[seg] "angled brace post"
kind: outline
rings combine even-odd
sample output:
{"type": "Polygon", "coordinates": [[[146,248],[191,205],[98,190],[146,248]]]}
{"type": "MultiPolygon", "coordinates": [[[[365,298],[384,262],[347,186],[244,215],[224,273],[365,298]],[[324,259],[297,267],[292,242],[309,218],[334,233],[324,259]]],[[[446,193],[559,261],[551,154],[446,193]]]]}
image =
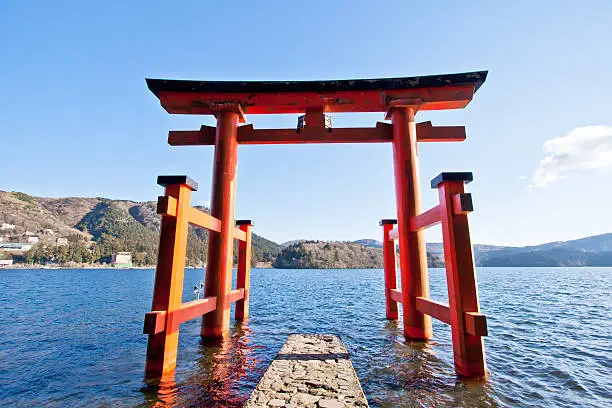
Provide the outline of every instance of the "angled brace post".
{"type": "Polygon", "coordinates": [[[155,278],[152,307],[152,311],[159,312],[145,318],[145,332],[148,325],[153,325],[153,330],[149,332],[145,373],[148,378],[161,378],[174,372],[177,353],[179,328],[180,322],[178,318],[181,309],[188,226],[188,211],[190,207],[190,199],[191,191],[197,190],[197,184],[187,176],[160,176],[157,183],[165,187],[167,199],[161,201],[159,210],[163,213],[162,219],[158,260],[155,278]]]}
{"type": "Polygon", "coordinates": [[[472,173],[442,173],[432,180],[431,186],[438,189],[439,195],[448,291],[455,369],[460,376],[471,378],[482,378],[486,376],[486,367],[484,347],[482,336],[486,334],[486,319],[480,312],[473,255],[467,215],[472,209],[471,195],[464,193],[464,185],[473,179],[472,173]]]}

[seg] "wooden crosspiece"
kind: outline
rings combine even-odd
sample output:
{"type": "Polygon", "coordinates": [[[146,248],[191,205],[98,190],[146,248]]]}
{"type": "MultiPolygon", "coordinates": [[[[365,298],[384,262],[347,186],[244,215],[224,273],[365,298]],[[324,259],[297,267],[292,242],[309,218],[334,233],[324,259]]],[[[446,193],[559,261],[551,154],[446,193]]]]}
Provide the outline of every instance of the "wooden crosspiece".
{"type": "Polygon", "coordinates": [[[162,215],[159,254],[153,294],[152,311],[145,315],[143,333],[149,335],[145,370],[147,378],[163,378],[173,374],[176,364],[179,329],[181,323],[210,313],[221,307],[228,313],[231,302],[237,302],[235,313],[237,321],[248,317],[248,302],[249,298],[252,224],[250,221],[237,221],[230,229],[233,238],[239,241],[238,283],[235,290],[228,289],[222,296],[224,300],[220,307],[217,296],[210,296],[187,302],[182,301],[183,284],[188,232],[188,225],[192,225],[208,229],[211,235],[220,232],[224,224],[220,220],[189,205],[191,192],[197,190],[197,183],[186,176],[158,176],[158,184],[165,186],[165,195],[158,198],[157,214],[162,215]]]}
{"type": "MultiPolygon", "coordinates": [[[[403,308],[412,307],[411,313],[433,317],[451,326],[455,367],[458,374],[465,377],[480,378],[486,375],[485,355],[482,337],[487,335],[486,317],[480,313],[474,263],[467,214],[473,210],[471,195],[464,192],[464,184],[472,180],[472,173],[442,173],[431,181],[432,188],[438,188],[440,204],[425,212],[412,217],[410,221],[411,232],[419,231],[437,224],[442,223],[444,253],[449,304],[432,300],[427,296],[415,296],[397,289],[395,239],[401,234],[393,226],[397,220],[382,220],[380,224],[383,228],[383,245],[385,264],[385,288],[388,319],[397,319],[398,302],[402,302],[403,308]],[[407,297],[409,302],[403,303],[407,297]]],[[[412,279],[408,272],[402,271],[402,287],[406,287],[406,280],[412,279]]],[[[410,314],[404,314],[404,331],[410,323],[410,314]]]]}

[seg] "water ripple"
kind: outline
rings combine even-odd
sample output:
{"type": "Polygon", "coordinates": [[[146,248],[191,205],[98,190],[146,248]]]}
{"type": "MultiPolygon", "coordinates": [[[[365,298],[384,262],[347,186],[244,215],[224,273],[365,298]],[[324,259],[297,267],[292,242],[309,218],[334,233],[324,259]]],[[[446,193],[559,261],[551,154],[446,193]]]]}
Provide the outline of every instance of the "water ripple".
{"type": "MultiPolygon", "coordinates": [[[[141,335],[143,315],[149,309],[154,274],[153,270],[0,270],[0,328],[0,401],[6,406],[132,406],[207,406],[240,407],[291,332],[334,333],[340,335],[348,348],[359,377],[372,407],[550,407],[612,407],[612,298],[610,294],[612,268],[480,268],[478,274],[482,310],[488,315],[489,335],[485,341],[490,379],[486,383],[459,381],[454,374],[449,326],[434,322],[434,342],[408,344],[403,337],[400,324],[384,319],[383,275],[381,270],[252,270],[251,318],[247,324],[234,324],[229,339],[213,345],[200,342],[198,318],[181,326],[177,373],[173,382],[146,382],[143,378],[146,337],[141,335]]],[[[430,270],[431,296],[443,302],[447,295],[443,270],[430,270]]],[[[186,270],[184,301],[193,299],[190,288],[204,276],[201,270],[186,270]]]]}

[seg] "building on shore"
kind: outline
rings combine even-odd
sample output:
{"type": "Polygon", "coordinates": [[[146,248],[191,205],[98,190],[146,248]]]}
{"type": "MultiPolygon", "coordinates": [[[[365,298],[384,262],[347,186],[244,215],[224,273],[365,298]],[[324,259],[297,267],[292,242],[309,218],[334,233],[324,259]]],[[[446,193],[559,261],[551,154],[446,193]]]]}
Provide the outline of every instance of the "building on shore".
{"type": "Polygon", "coordinates": [[[132,256],[131,252],[118,252],[114,254],[113,253],[112,258],[111,264],[113,267],[122,268],[128,268],[132,267],[132,256]]]}
{"type": "Polygon", "coordinates": [[[14,265],[13,264],[13,259],[0,259],[0,267],[5,267],[14,265]]]}
{"type": "Polygon", "coordinates": [[[27,242],[33,244],[38,243],[40,240],[38,236],[30,236],[27,238],[27,242]]]}
{"type": "Polygon", "coordinates": [[[27,243],[15,243],[7,242],[5,243],[0,243],[0,251],[16,251],[14,252],[26,251],[30,250],[32,248],[33,244],[27,243]]]}
{"type": "Polygon", "coordinates": [[[11,230],[15,229],[15,225],[13,224],[6,223],[2,223],[0,226],[0,230],[11,230]]]}
{"type": "Polygon", "coordinates": [[[47,228],[45,229],[43,229],[43,233],[46,234],[52,235],[54,234],[54,230],[47,228]]]}
{"type": "Polygon", "coordinates": [[[68,239],[64,237],[60,237],[59,239],[58,237],[56,241],[57,245],[68,245],[68,239]]]}

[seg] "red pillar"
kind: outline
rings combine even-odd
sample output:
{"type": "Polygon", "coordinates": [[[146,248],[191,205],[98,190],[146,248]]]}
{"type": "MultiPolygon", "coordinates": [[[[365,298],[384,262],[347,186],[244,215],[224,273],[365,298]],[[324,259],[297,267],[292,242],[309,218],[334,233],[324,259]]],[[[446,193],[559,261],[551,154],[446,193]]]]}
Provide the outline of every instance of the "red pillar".
{"type": "MultiPolygon", "coordinates": [[[[481,336],[469,334],[467,330],[466,319],[466,312],[479,313],[479,304],[475,271],[467,213],[460,208],[460,199],[464,192],[464,181],[472,180],[469,172],[469,179],[461,180],[446,181],[444,176],[451,175],[448,179],[452,178],[453,173],[441,173],[441,181],[438,185],[440,203],[448,293],[455,368],[456,372],[461,376],[472,378],[480,378],[486,376],[486,367],[483,340],[481,336]]],[[[460,176],[464,173],[454,173],[460,176]]]]}
{"type": "Polygon", "coordinates": [[[237,280],[237,289],[244,289],[244,298],[237,301],[235,309],[235,320],[245,320],[248,318],[249,308],[250,284],[251,254],[252,230],[252,223],[248,220],[237,221],[238,226],[246,235],[246,240],[238,242],[238,257],[237,280]]]}
{"type": "Polygon", "coordinates": [[[213,176],[211,206],[211,215],[221,221],[221,228],[220,232],[209,231],[209,237],[207,263],[205,283],[205,297],[216,296],[217,301],[215,310],[203,316],[201,336],[207,338],[219,338],[225,336],[229,331],[229,318],[230,306],[228,295],[231,288],[233,253],[233,230],[235,226],[235,199],[237,156],[237,130],[239,119],[239,113],[226,111],[217,114],[217,120],[213,176]]]}
{"type": "Polygon", "coordinates": [[[396,247],[395,240],[390,238],[390,232],[398,221],[385,219],[387,220],[381,220],[380,224],[383,226],[383,252],[384,264],[385,286],[386,310],[387,319],[398,319],[398,302],[391,298],[391,289],[397,289],[397,270],[396,247]]]}
{"type": "Polygon", "coordinates": [[[420,231],[416,232],[411,231],[411,218],[419,214],[421,209],[417,149],[416,126],[414,116],[416,108],[412,107],[394,107],[391,112],[393,128],[393,149],[398,222],[398,232],[400,255],[400,267],[402,291],[402,307],[405,337],[414,340],[424,340],[432,338],[431,318],[416,309],[416,297],[429,297],[427,266],[427,260],[424,240],[420,231]]]}
{"type": "Polygon", "coordinates": [[[149,335],[145,371],[146,378],[163,378],[173,374],[175,368],[178,344],[179,326],[180,322],[175,319],[174,312],[181,308],[182,300],[183,278],[185,263],[187,239],[188,219],[187,211],[190,205],[190,191],[195,188],[185,176],[185,182],[181,184],[167,184],[166,189],[166,195],[177,200],[177,207],[176,216],[162,216],[160,242],[153,294],[152,311],[166,311],[165,331],[149,335]]]}

